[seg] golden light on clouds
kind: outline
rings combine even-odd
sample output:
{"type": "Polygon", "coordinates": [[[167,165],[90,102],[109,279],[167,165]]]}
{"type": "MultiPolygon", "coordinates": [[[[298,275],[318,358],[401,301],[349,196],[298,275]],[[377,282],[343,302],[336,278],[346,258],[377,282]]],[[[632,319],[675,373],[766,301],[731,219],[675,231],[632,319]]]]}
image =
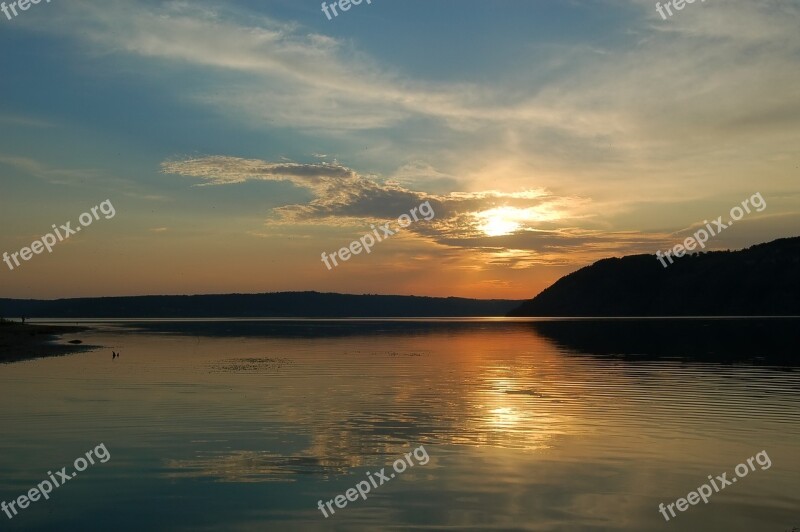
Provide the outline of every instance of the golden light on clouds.
{"type": "Polygon", "coordinates": [[[485,221],[478,227],[488,236],[501,236],[511,234],[520,228],[520,224],[515,220],[506,216],[501,212],[497,212],[508,208],[496,209],[479,214],[485,221]]]}
{"type": "Polygon", "coordinates": [[[477,214],[477,217],[482,220],[478,227],[482,232],[488,236],[502,236],[512,234],[522,228],[525,223],[539,221],[555,221],[561,217],[555,211],[545,208],[538,207],[520,208],[504,206],[483,211],[477,214]]]}

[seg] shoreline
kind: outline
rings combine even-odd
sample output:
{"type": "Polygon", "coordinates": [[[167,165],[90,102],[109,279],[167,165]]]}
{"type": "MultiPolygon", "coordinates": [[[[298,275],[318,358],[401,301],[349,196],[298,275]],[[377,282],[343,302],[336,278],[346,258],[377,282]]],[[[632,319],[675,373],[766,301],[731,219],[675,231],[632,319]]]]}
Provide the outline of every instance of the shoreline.
{"type": "Polygon", "coordinates": [[[91,327],[77,326],[63,326],[28,324],[22,324],[18,322],[0,322],[0,364],[10,363],[41,358],[66,355],[84,352],[97,348],[97,346],[86,345],[82,343],[66,345],[55,343],[65,334],[78,333],[88,331],[91,327]]]}

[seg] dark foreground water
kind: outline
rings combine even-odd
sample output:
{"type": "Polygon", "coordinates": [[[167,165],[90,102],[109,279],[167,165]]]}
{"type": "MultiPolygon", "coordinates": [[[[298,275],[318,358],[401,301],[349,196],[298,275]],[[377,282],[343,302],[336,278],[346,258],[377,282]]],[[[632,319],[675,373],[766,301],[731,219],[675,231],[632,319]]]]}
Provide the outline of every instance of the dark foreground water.
{"type": "Polygon", "coordinates": [[[0,530],[475,530],[786,531],[800,526],[800,425],[799,320],[676,320],[542,321],[465,320],[375,321],[277,322],[229,321],[107,324],[76,337],[103,348],[90,353],[0,365],[0,500],[8,504],[65,468],[69,480],[42,499],[0,514],[0,530]],[[723,473],[733,483],[681,512],[674,502],[723,473]],[[370,477],[379,485],[355,501],[336,498],[370,477]],[[74,461],[91,450],[94,464],[77,473],[74,461]],[[325,519],[317,503],[331,501],[335,514],[325,519]],[[391,466],[398,458],[414,464],[399,474],[391,466]],[[674,504],[668,523],[659,511],[659,503],[674,504]],[[381,467],[390,480],[379,486],[381,467]]]}

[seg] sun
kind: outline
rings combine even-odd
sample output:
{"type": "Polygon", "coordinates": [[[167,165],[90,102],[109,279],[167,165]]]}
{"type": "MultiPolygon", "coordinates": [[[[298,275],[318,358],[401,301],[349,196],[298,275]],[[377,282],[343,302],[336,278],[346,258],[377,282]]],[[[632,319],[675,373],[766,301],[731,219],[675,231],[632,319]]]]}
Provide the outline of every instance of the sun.
{"type": "Polygon", "coordinates": [[[557,210],[544,206],[522,208],[503,206],[475,213],[480,222],[477,228],[490,237],[509,235],[523,229],[523,225],[528,225],[532,222],[541,222],[558,220],[561,216],[557,210]]]}
{"type": "Polygon", "coordinates": [[[520,224],[516,221],[508,218],[500,214],[493,214],[486,217],[484,223],[478,227],[488,236],[501,236],[511,234],[520,228],[520,224]]]}
{"type": "Polygon", "coordinates": [[[521,228],[522,222],[530,219],[530,214],[527,209],[520,209],[512,207],[500,207],[477,213],[477,217],[483,222],[477,227],[488,236],[494,237],[512,234],[521,228]]]}

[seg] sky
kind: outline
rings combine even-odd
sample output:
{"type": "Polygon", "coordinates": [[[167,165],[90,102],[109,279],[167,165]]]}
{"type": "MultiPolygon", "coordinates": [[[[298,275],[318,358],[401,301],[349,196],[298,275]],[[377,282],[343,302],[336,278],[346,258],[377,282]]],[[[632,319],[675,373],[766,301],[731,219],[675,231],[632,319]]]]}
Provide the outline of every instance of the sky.
{"type": "Polygon", "coordinates": [[[667,250],[757,192],[765,203],[707,242],[706,250],[735,249],[800,234],[800,31],[800,3],[795,0],[710,0],[686,5],[665,20],[650,0],[371,0],[328,19],[317,0],[204,1],[52,0],[0,19],[0,251],[16,254],[69,220],[75,230],[80,216],[107,201],[84,228],[53,244],[0,264],[0,297],[37,298],[158,294],[243,293],[308,290],[339,292],[526,299],[533,296],[562,276],[603,258],[667,250]],[[329,268],[323,260],[389,222],[394,234],[329,268]],[[400,228],[398,218],[427,202],[432,213],[400,228]]]}

